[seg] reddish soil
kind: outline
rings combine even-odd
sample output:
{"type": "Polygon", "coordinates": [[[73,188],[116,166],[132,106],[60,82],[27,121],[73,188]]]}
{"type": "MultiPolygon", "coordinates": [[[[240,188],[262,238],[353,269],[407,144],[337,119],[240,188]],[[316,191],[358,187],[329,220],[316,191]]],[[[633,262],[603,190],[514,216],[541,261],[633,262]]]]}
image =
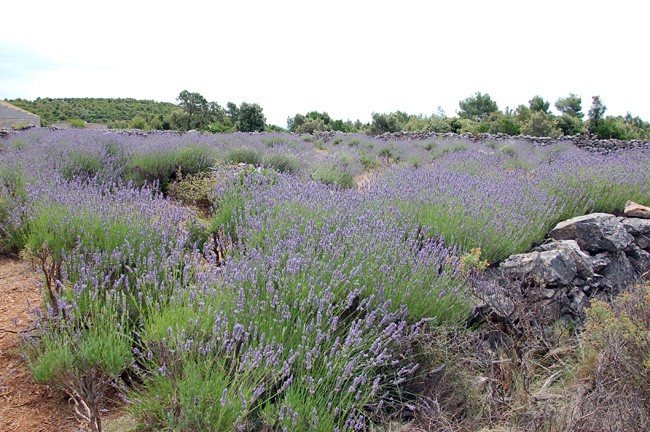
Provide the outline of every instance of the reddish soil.
{"type": "Polygon", "coordinates": [[[0,432],[47,432],[51,431],[62,432],[79,430],[79,425],[74,418],[73,411],[68,405],[64,396],[44,385],[35,384],[25,362],[21,357],[19,332],[28,330],[31,325],[27,309],[27,299],[34,305],[39,305],[41,297],[37,284],[39,276],[25,267],[20,261],[0,258],[0,432]]]}

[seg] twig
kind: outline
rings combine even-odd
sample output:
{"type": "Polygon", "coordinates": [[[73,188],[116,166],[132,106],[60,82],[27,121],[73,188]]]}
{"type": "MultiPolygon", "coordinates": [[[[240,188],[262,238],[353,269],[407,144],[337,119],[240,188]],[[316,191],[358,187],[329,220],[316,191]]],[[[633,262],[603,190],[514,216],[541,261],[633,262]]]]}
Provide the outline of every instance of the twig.
{"type": "Polygon", "coordinates": [[[27,329],[21,330],[12,330],[8,329],[0,328],[0,332],[5,333],[18,334],[27,333],[36,330],[35,326],[34,328],[27,329]]]}

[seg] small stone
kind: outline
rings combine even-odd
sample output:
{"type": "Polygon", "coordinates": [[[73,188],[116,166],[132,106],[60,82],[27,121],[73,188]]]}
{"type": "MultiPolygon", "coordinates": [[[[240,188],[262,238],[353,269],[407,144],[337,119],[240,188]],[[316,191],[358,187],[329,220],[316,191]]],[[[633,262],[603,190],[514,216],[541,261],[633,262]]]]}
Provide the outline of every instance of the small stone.
{"type": "Polygon", "coordinates": [[[647,219],[650,219],[650,207],[644,206],[639,204],[632,201],[627,201],[625,207],[624,212],[624,216],[647,219]]]}

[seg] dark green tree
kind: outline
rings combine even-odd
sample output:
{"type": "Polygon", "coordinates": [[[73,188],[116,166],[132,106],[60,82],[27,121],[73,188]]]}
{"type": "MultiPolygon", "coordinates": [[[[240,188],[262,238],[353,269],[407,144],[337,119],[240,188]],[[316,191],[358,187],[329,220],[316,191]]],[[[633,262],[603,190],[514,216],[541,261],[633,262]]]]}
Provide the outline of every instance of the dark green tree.
{"type": "Polygon", "coordinates": [[[239,108],[239,113],[237,123],[237,130],[244,132],[259,132],[264,131],[266,124],[266,120],[263,114],[263,109],[259,104],[243,102],[239,108]]]}
{"type": "Polygon", "coordinates": [[[581,103],[582,105],[581,97],[571,93],[565,98],[560,98],[555,102],[555,106],[557,110],[564,114],[581,119],[585,116],[581,111],[582,109],[581,103]]]}
{"type": "Polygon", "coordinates": [[[296,129],[300,127],[305,121],[306,117],[302,114],[297,113],[294,117],[288,117],[287,120],[287,124],[288,130],[292,132],[296,132],[296,129]]]}
{"type": "Polygon", "coordinates": [[[314,119],[315,120],[322,120],[322,121],[325,125],[329,125],[332,119],[331,118],[327,112],[319,113],[321,112],[316,111],[312,111],[307,113],[305,117],[314,119]]]}
{"type": "Polygon", "coordinates": [[[603,103],[599,96],[592,96],[592,105],[588,113],[588,128],[589,132],[593,133],[597,133],[597,130],[603,121],[604,117],[607,107],[603,103]]]}
{"type": "Polygon", "coordinates": [[[458,113],[459,117],[476,121],[480,121],[488,115],[499,110],[496,102],[492,100],[488,93],[484,94],[476,92],[474,96],[471,96],[459,102],[460,111],[458,113]]]}
{"type": "Polygon", "coordinates": [[[209,105],[206,99],[199,93],[183,90],[177,99],[179,103],[186,115],[184,120],[185,122],[184,130],[197,129],[204,129],[209,122],[208,109],[209,105]]]}
{"type": "Polygon", "coordinates": [[[546,101],[540,96],[536,94],[529,102],[529,107],[532,112],[541,112],[545,114],[549,114],[550,102],[546,101]]]}
{"type": "Polygon", "coordinates": [[[370,127],[370,133],[374,135],[378,135],[387,132],[396,132],[401,130],[402,126],[399,122],[398,115],[394,113],[386,114],[372,113],[372,121],[370,127]]]}
{"type": "Polygon", "coordinates": [[[228,102],[226,106],[226,112],[232,124],[236,124],[237,121],[239,116],[239,108],[236,104],[232,102],[228,102]]]}

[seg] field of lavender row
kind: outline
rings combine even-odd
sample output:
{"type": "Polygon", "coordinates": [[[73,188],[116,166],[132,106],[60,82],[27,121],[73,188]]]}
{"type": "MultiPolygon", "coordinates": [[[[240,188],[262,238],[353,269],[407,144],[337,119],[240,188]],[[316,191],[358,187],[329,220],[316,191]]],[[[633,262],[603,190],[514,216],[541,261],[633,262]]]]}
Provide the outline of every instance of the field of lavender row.
{"type": "Polygon", "coordinates": [[[423,390],[428,376],[443,365],[426,355],[425,336],[436,328],[461,326],[472,310],[472,279],[486,261],[494,263],[531,248],[560,220],[594,211],[619,212],[627,199],[650,206],[650,153],[640,149],[606,156],[588,153],[565,143],[536,148],[519,141],[479,143],[454,140],[381,141],[364,135],[336,135],[326,141],[312,137],[284,134],[151,134],[146,136],[78,130],[28,130],[0,142],[0,248],[3,253],[19,254],[43,271],[44,311],[32,306],[39,328],[26,344],[26,356],[35,379],[58,386],[76,400],[94,430],[101,430],[99,408],[102,397],[115,391],[124,398],[133,417],[150,430],[367,430],[401,416],[407,407],[435,410],[438,402],[423,390]]]}

